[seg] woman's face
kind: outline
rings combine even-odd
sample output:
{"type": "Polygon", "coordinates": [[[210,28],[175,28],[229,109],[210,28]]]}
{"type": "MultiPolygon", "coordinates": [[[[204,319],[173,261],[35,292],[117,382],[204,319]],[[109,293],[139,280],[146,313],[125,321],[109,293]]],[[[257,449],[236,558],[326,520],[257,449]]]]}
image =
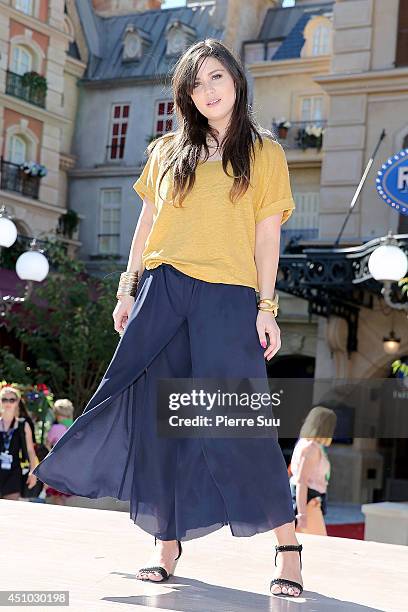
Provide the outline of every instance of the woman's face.
{"type": "Polygon", "coordinates": [[[12,393],[6,392],[1,398],[1,409],[4,414],[15,414],[17,411],[18,399],[16,395],[12,393]]]}
{"type": "Polygon", "coordinates": [[[234,81],[231,75],[219,60],[213,57],[208,57],[203,60],[198,71],[191,96],[194,103],[199,112],[207,118],[210,124],[217,128],[222,127],[226,127],[231,116],[235,101],[236,94],[234,81]],[[212,102],[217,102],[214,104],[209,104],[212,102]]]}

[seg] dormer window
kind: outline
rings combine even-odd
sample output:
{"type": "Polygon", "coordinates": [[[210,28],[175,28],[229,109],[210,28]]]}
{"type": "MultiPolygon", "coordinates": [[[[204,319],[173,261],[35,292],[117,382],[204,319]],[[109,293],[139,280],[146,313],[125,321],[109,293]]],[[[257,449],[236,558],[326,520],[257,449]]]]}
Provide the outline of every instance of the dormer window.
{"type": "Polygon", "coordinates": [[[301,57],[314,57],[322,55],[328,55],[331,53],[332,39],[332,21],[328,16],[322,15],[317,15],[312,17],[306,25],[303,34],[305,39],[305,43],[301,52],[301,57]]]}
{"type": "Polygon", "coordinates": [[[179,55],[185,51],[187,47],[195,41],[197,36],[195,29],[177,20],[169,23],[166,29],[166,37],[167,43],[166,56],[179,55]]]}
{"type": "Polygon", "coordinates": [[[132,24],[128,24],[126,28],[123,44],[123,61],[136,61],[141,59],[143,55],[144,49],[146,47],[151,43],[150,35],[139,28],[137,28],[132,24]]]}

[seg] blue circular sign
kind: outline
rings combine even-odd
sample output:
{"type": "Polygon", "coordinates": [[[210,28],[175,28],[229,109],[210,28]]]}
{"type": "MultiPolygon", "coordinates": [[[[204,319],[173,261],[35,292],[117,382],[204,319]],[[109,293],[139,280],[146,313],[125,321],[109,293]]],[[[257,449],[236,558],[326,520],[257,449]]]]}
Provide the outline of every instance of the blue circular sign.
{"type": "Polygon", "coordinates": [[[408,149],[403,149],[398,153],[389,158],[381,167],[377,174],[376,183],[377,192],[384,202],[401,214],[408,215],[408,149]]]}

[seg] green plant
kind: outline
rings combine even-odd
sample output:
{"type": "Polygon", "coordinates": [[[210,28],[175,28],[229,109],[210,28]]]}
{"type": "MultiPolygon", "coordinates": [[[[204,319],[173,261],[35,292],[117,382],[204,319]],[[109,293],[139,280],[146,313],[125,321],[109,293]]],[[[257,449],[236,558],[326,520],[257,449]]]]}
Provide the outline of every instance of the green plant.
{"type": "Polygon", "coordinates": [[[77,212],[69,208],[66,213],[60,216],[59,220],[58,233],[62,233],[65,236],[71,239],[75,230],[77,229],[79,222],[79,216],[77,212]]]}
{"type": "Polygon", "coordinates": [[[26,366],[30,368],[30,377],[33,382],[39,380],[52,388],[55,397],[69,397],[75,406],[75,417],[82,412],[85,404],[91,397],[116,348],[119,338],[113,327],[112,314],[116,302],[115,293],[119,272],[107,275],[102,279],[89,275],[81,262],[71,259],[65,254],[63,246],[60,241],[47,241],[46,254],[51,266],[51,271],[45,281],[35,287],[33,299],[20,305],[8,318],[8,330],[26,347],[28,356],[26,366]]]}
{"type": "Polygon", "coordinates": [[[22,85],[28,87],[36,92],[46,93],[48,87],[46,78],[35,71],[30,71],[25,73],[22,77],[22,85]]]}
{"type": "Polygon", "coordinates": [[[403,363],[400,359],[394,361],[391,365],[392,371],[395,376],[398,372],[400,376],[400,377],[404,377],[408,376],[408,365],[407,363],[403,363]]]}
{"type": "Polygon", "coordinates": [[[401,287],[401,292],[404,296],[404,293],[408,298],[408,277],[404,277],[398,281],[398,286],[401,287]]]}

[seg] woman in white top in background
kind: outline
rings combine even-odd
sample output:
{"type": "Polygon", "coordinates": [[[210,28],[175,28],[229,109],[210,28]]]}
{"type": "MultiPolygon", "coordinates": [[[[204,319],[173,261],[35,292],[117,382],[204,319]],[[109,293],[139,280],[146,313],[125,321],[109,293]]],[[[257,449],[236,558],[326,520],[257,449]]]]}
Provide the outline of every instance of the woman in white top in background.
{"type": "Polygon", "coordinates": [[[324,517],[327,511],[327,489],[330,476],[330,462],[327,455],[326,448],[331,444],[337,420],[336,414],[331,410],[322,406],[316,406],[309,413],[302,427],[292,455],[290,466],[291,475],[290,482],[292,494],[292,499],[296,517],[295,523],[297,532],[319,535],[327,535],[324,517]]]}

